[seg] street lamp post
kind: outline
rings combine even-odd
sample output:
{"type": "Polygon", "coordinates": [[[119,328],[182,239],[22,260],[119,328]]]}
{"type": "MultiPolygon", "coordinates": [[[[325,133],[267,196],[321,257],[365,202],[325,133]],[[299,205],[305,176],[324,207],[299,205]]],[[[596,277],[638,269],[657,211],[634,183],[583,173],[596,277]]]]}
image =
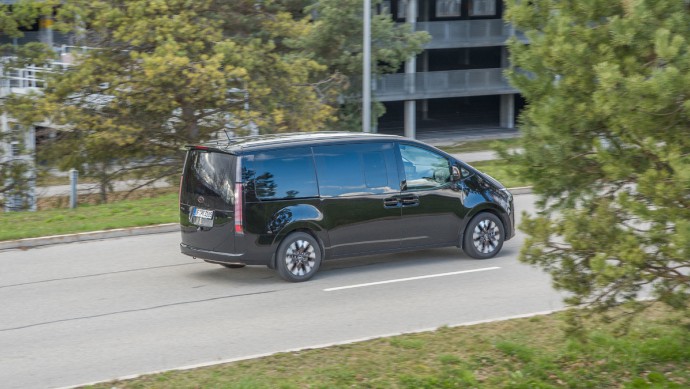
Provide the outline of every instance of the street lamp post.
{"type": "Polygon", "coordinates": [[[363,11],[363,70],[362,93],[362,131],[366,133],[371,132],[371,0],[364,0],[363,11]]]}

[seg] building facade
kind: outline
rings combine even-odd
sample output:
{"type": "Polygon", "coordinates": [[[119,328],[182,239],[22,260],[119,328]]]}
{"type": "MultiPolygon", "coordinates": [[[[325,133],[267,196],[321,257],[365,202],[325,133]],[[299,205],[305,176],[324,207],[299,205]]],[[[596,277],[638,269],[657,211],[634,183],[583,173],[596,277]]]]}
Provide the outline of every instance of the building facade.
{"type": "Polygon", "coordinates": [[[375,100],[382,102],[387,111],[378,121],[378,132],[396,133],[415,138],[418,131],[450,131],[463,128],[514,128],[517,113],[524,103],[517,90],[511,87],[503,75],[504,70],[508,65],[507,40],[516,33],[503,19],[504,4],[502,0],[384,0],[378,11],[390,14],[396,22],[409,24],[415,31],[427,31],[431,36],[422,53],[408,61],[398,73],[380,76],[374,82],[372,93],[375,100]]]}
{"type": "MultiPolygon", "coordinates": [[[[510,86],[503,74],[509,63],[506,42],[516,32],[503,20],[504,0],[383,0],[377,12],[390,15],[396,22],[409,24],[415,31],[427,31],[431,36],[422,53],[411,59],[397,73],[380,76],[372,82],[373,99],[384,104],[386,111],[375,126],[379,132],[395,133],[415,138],[418,131],[449,131],[460,128],[514,128],[517,113],[524,103],[517,90],[510,86]]],[[[32,27],[23,29],[24,37],[12,38],[0,35],[0,44],[20,44],[39,41],[53,47],[63,58],[62,63],[69,63],[72,37],[52,30],[52,15],[44,15],[32,27]]],[[[42,86],[41,69],[15,69],[0,81],[0,95],[42,86]]],[[[14,4],[17,0],[0,0],[3,4],[14,4]]]]}

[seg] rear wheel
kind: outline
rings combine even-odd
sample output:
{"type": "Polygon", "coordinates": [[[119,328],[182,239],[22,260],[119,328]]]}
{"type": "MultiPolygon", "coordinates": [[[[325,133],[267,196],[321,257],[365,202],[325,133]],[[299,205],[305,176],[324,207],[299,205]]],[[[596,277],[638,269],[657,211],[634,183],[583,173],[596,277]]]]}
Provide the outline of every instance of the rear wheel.
{"type": "Polygon", "coordinates": [[[477,215],[469,222],[464,235],[463,249],[466,254],[473,258],[480,259],[486,259],[494,257],[501,250],[504,240],[504,226],[500,219],[494,214],[484,212],[477,215]]]}
{"type": "Polygon", "coordinates": [[[279,275],[285,280],[293,282],[300,282],[308,280],[318,271],[322,258],[321,250],[316,239],[307,233],[300,232],[296,232],[289,235],[282,241],[277,250],[276,257],[277,259],[276,264],[279,275]]]}

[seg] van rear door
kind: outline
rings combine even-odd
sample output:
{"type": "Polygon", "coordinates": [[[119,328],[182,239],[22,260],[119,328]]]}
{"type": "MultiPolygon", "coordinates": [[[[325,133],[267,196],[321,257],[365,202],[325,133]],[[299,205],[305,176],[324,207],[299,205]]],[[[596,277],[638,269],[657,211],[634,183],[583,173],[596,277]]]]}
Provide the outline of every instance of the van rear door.
{"type": "Polygon", "coordinates": [[[198,249],[231,253],[235,253],[234,230],[234,217],[235,187],[237,172],[238,157],[234,155],[207,148],[193,147],[188,150],[184,167],[180,190],[180,221],[182,233],[182,243],[198,249]]]}

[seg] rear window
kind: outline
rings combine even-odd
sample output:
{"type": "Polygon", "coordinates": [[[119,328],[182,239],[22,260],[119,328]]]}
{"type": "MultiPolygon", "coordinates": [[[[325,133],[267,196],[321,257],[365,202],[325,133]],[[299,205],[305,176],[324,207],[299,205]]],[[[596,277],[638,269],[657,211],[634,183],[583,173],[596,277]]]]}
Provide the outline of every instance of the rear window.
{"type": "Polygon", "coordinates": [[[317,181],[311,149],[306,147],[286,150],[270,150],[258,152],[243,157],[242,170],[243,180],[246,184],[247,194],[251,200],[252,195],[259,200],[272,200],[314,197],[318,196],[317,181]]]}
{"type": "Polygon", "coordinates": [[[225,210],[232,210],[234,199],[234,178],[236,170],[236,156],[223,153],[193,149],[188,151],[184,169],[184,177],[181,190],[181,201],[185,204],[193,204],[205,208],[225,210]],[[199,201],[201,196],[203,201],[199,201]]]}

